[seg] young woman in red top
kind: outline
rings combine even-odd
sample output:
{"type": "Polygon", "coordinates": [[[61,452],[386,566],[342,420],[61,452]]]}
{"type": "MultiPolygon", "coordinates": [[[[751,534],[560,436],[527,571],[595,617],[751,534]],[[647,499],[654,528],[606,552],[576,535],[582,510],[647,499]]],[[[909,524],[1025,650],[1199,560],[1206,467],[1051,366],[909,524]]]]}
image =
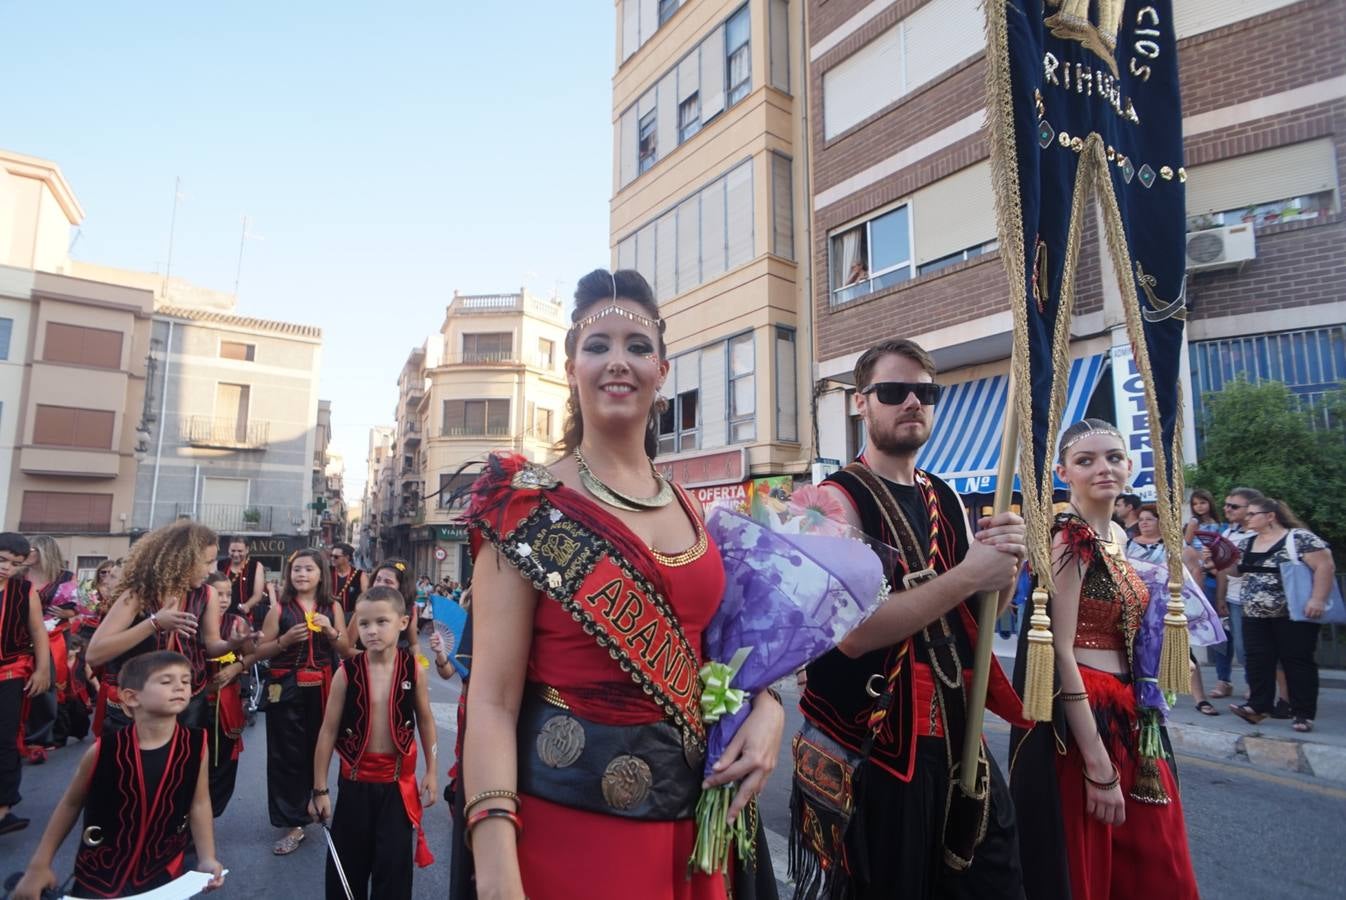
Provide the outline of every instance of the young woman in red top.
{"type": "MultiPolygon", "coordinates": [[[[723,567],[694,500],[664,480],[653,465],[657,396],[669,372],[662,323],[648,283],[635,271],[594,271],[580,281],[565,347],[571,395],[561,457],[545,469],[514,455],[493,457],[476,486],[468,516],[476,552],[472,613],[476,654],[466,700],[463,767],[466,825],[480,898],[630,898],[696,900],[726,896],[724,877],[687,874],[695,830],[692,814],[701,788],[705,733],[697,708],[702,632],[716,610],[723,589],[723,567]]],[[[776,761],[783,725],[780,702],[762,694],[710,783],[741,782],[732,816],[760,792],[776,761]]],[[[751,896],[751,865],[737,860],[735,897],[751,896]]],[[[756,854],[759,867],[770,858],[763,846],[756,854]]]]}
{"type": "MultiPolygon", "coordinates": [[[[1108,422],[1088,418],[1069,427],[1062,436],[1056,473],[1070,488],[1070,509],[1057,516],[1053,529],[1053,593],[1049,602],[1057,679],[1052,721],[1011,732],[1011,789],[1019,820],[1025,890],[1028,900],[1104,900],[1137,897],[1196,900],[1198,894],[1170,750],[1161,725],[1153,724],[1164,750],[1156,755],[1141,748],[1142,718],[1137,688],[1147,679],[1138,667],[1138,636],[1151,601],[1148,587],[1124,555],[1125,533],[1111,519],[1114,504],[1130,477],[1131,463],[1121,433],[1108,422]]],[[[1016,666],[1015,685],[1023,686],[1027,654],[1025,629],[1016,666]]]]}

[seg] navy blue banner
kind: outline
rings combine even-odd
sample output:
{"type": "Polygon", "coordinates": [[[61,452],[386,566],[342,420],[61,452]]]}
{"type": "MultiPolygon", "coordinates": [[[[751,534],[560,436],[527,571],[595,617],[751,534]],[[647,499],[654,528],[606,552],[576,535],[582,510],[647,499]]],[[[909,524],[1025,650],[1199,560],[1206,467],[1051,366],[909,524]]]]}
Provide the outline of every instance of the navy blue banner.
{"type": "Polygon", "coordinates": [[[1174,437],[1180,430],[1179,364],[1185,318],[1185,213],[1183,153],[1176,45],[1171,3],[1106,0],[989,0],[988,56],[994,163],[1001,204],[1002,253],[1016,253],[1022,247],[1022,269],[1010,264],[1012,275],[1023,274],[1018,296],[1011,299],[1025,308],[1031,384],[1018,386],[1030,395],[1033,475],[1050,496],[1050,482],[1042,482],[1053,457],[1056,431],[1048,409],[1067,345],[1080,236],[1091,190],[1102,206],[1104,231],[1119,270],[1136,359],[1146,379],[1162,438],[1156,463],[1165,466],[1169,486],[1179,485],[1174,437]],[[1018,222],[1012,214],[1017,181],[1018,222]]]}

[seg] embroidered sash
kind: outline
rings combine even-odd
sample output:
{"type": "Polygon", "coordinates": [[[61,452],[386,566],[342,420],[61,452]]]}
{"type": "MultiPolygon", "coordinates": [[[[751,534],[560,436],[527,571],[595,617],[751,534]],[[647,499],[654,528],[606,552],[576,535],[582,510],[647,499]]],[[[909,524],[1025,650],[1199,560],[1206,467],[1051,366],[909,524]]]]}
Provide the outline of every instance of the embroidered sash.
{"type": "Polygon", "coordinates": [[[510,529],[501,534],[485,516],[468,512],[472,523],[527,580],[562,607],[598,643],[699,750],[705,748],[706,732],[700,717],[699,654],[686,637],[667,598],[657,566],[647,550],[642,551],[623,524],[578,493],[561,485],[544,469],[527,464],[512,481],[520,487],[542,488],[531,511],[510,529]]]}

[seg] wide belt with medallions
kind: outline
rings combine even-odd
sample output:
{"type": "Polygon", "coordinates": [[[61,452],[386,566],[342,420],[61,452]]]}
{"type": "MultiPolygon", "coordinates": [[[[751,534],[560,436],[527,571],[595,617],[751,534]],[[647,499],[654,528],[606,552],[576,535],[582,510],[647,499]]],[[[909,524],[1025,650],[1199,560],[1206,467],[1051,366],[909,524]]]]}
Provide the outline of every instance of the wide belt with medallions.
{"type": "Polygon", "coordinates": [[[684,820],[694,816],[703,777],[704,752],[669,722],[621,726],[600,724],[580,717],[566,707],[553,689],[530,683],[525,691],[518,719],[518,791],[575,809],[642,820],[684,820]]]}
{"type": "Polygon", "coordinates": [[[543,499],[510,533],[500,536],[482,527],[502,555],[542,592],[560,604],[584,630],[597,642],[663,712],[667,720],[703,753],[707,736],[700,715],[699,655],[688,641],[669,603],[631,561],[622,558],[608,541],[543,499]]]}

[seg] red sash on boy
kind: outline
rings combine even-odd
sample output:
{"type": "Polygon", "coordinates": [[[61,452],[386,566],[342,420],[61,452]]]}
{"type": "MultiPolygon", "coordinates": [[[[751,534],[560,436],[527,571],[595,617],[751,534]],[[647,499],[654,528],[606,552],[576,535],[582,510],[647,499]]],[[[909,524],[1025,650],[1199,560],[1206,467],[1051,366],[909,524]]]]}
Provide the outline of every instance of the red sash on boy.
{"type": "Polygon", "coordinates": [[[512,454],[491,456],[486,473],[478,480],[467,518],[471,525],[474,554],[483,536],[537,589],[557,602],[595,639],[683,734],[688,743],[704,750],[707,737],[700,713],[699,654],[685,636],[668,600],[664,576],[646,546],[619,520],[581,494],[562,485],[549,471],[512,454]]]}
{"type": "Polygon", "coordinates": [[[348,681],[339,734],[335,748],[341,760],[341,776],[348,780],[369,783],[396,783],[408,818],[416,832],[416,864],[424,868],[435,862],[421,827],[422,808],[416,776],[417,750],[415,740],[415,686],[418,675],[415,659],[409,651],[398,647],[394,659],[387,710],[389,731],[396,753],[366,753],[370,735],[372,706],[369,687],[368,662],[365,652],[342,662],[342,667],[348,681]]]}

